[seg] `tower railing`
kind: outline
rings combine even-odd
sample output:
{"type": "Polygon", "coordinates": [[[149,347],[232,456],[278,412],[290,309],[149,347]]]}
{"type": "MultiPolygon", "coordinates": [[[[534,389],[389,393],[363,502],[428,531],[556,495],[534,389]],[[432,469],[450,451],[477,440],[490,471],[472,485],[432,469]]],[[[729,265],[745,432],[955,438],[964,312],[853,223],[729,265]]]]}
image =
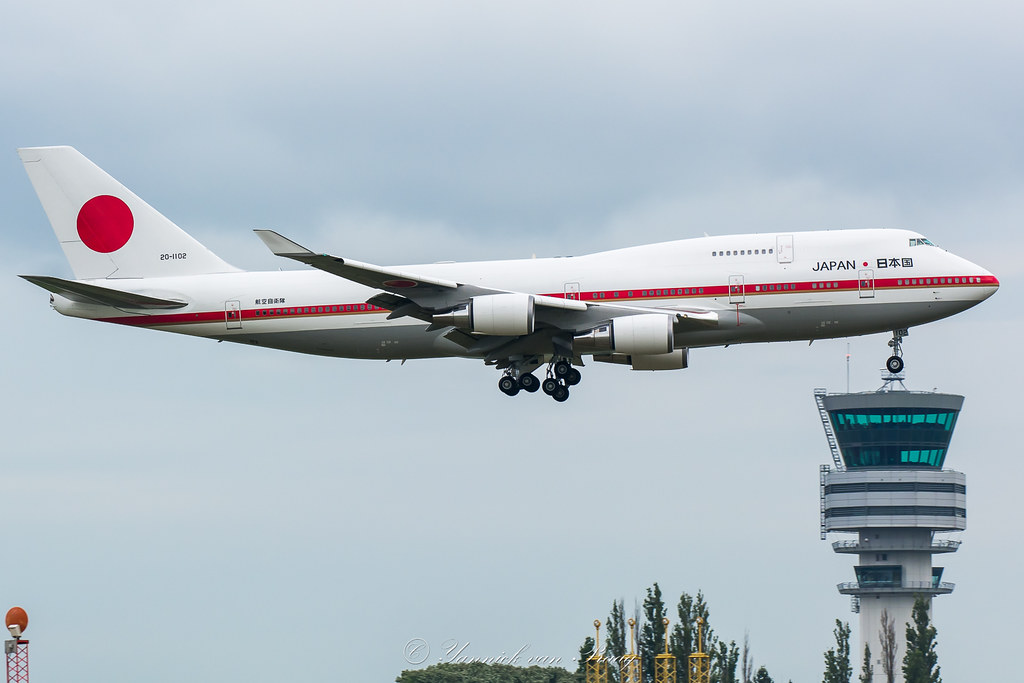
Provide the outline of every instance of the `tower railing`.
{"type": "Polygon", "coordinates": [[[928,545],[916,545],[905,543],[885,544],[884,548],[876,543],[875,546],[861,544],[861,540],[845,540],[832,542],[833,551],[839,552],[850,550],[868,552],[879,549],[891,551],[898,550],[928,550],[932,552],[943,552],[956,551],[963,541],[957,540],[932,540],[928,545]]]}
{"type": "Polygon", "coordinates": [[[855,581],[837,584],[837,589],[842,593],[862,592],[867,593],[885,593],[915,591],[923,593],[949,593],[955,589],[955,584],[948,582],[904,582],[900,584],[864,584],[855,581]]]}

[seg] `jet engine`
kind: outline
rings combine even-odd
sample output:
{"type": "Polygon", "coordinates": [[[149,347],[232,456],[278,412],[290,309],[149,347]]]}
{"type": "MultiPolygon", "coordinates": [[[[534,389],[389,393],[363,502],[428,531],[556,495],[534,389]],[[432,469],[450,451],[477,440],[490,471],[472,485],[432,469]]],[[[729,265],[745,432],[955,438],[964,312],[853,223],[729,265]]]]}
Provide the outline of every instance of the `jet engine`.
{"type": "Polygon", "coordinates": [[[577,353],[600,353],[605,352],[641,356],[654,356],[673,353],[674,348],[673,319],[670,315],[654,314],[640,314],[636,315],[617,317],[583,334],[574,337],[573,350],[577,353]]]}
{"type": "Polygon", "coordinates": [[[671,353],[651,355],[630,355],[630,363],[633,370],[649,370],[653,371],[662,370],[672,370],[683,369],[688,366],[688,349],[677,349],[671,353]]]}
{"type": "Polygon", "coordinates": [[[466,304],[449,312],[433,315],[433,323],[440,325],[448,325],[481,334],[503,336],[518,336],[534,332],[535,304],[533,295],[515,293],[475,296],[466,304]]]}
{"type": "Polygon", "coordinates": [[[641,355],[613,354],[595,354],[592,359],[597,362],[614,363],[628,365],[634,370],[649,370],[653,371],[664,370],[675,370],[688,368],[688,348],[681,348],[665,354],[641,355]]]}

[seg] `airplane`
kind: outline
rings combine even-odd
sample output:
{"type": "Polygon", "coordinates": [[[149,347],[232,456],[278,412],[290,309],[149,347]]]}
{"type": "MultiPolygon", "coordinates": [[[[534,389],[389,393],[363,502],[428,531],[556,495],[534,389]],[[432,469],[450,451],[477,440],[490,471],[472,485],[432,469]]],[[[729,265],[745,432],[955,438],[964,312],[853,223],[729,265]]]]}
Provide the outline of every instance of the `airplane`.
{"type": "Polygon", "coordinates": [[[228,264],[70,146],[19,148],[23,164],[74,274],[74,280],[50,276],[20,276],[50,292],[51,306],[63,315],[309,354],[386,361],[446,357],[478,358],[501,371],[499,389],[509,396],[541,390],[561,403],[580,381],[584,358],[652,371],[687,368],[690,349],[744,343],[826,339],[892,331],[887,370],[895,375],[904,369],[902,342],[909,328],[958,314],[993,295],[1000,285],[996,277],[980,266],[940,248],[919,233],[898,229],[859,229],[708,236],[625,248],[573,257],[381,266],[310,250],[270,229],[254,231],[274,254],[313,267],[300,270],[250,273],[228,264]],[[533,373],[545,366],[543,380],[533,373]]]}

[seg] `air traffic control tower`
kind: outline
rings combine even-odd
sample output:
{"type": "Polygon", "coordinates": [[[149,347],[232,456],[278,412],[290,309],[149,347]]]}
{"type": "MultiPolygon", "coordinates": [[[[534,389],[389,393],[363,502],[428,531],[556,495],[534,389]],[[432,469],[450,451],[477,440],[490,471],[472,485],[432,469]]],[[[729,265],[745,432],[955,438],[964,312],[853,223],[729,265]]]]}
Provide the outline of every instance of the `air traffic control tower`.
{"type": "Polygon", "coordinates": [[[878,392],[834,394],[815,389],[815,397],[832,453],[835,466],[821,466],[821,539],[831,532],[855,534],[855,539],[834,541],[834,552],[856,555],[855,581],[838,584],[839,593],[851,596],[851,610],[860,614],[860,648],[853,661],[861,661],[865,643],[870,646],[876,683],[885,681],[881,659],[881,624],[883,609],[893,622],[900,647],[896,669],[897,680],[902,680],[901,665],[905,643],[904,636],[916,595],[931,597],[952,593],[954,584],[942,582],[943,567],[933,566],[933,555],[957,551],[961,541],[937,538],[937,534],[962,531],[967,527],[965,474],[943,468],[963,396],[892,389],[902,377],[891,376],[878,392]]]}

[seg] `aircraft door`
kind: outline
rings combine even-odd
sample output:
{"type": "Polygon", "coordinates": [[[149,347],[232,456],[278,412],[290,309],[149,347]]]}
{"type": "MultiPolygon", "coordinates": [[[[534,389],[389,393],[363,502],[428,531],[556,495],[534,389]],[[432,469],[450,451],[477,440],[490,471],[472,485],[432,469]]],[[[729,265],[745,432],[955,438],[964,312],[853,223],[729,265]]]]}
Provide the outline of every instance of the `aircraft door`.
{"type": "Polygon", "coordinates": [[[740,304],[745,302],[745,298],[744,275],[731,275],[729,278],[729,303],[734,304],[740,304]]]}
{"type": "Polygon", "coordinates": [[[793,235],[778,235],[776,253],[778,263],[793,263],[794,251],[793,235]]]}
{"type": "Polygon", "coordinates": [[[858,280],[859,294],[860,298],[874,298],[874,287],[873,270],[868,269],[858,271],[858,280]]]}
{"type": "Polygon", "coordinates": [[[577,282],[568,282],[564,284],[564,299],[580,300],[581,297],[580,292],[580,284],[577,282]]]}
{"type": "Polygon", "coordinates": [[[240,303],[238,300],[225,301],[225,311],[226,329],[241,329],[242,327],[240,303]]]}

